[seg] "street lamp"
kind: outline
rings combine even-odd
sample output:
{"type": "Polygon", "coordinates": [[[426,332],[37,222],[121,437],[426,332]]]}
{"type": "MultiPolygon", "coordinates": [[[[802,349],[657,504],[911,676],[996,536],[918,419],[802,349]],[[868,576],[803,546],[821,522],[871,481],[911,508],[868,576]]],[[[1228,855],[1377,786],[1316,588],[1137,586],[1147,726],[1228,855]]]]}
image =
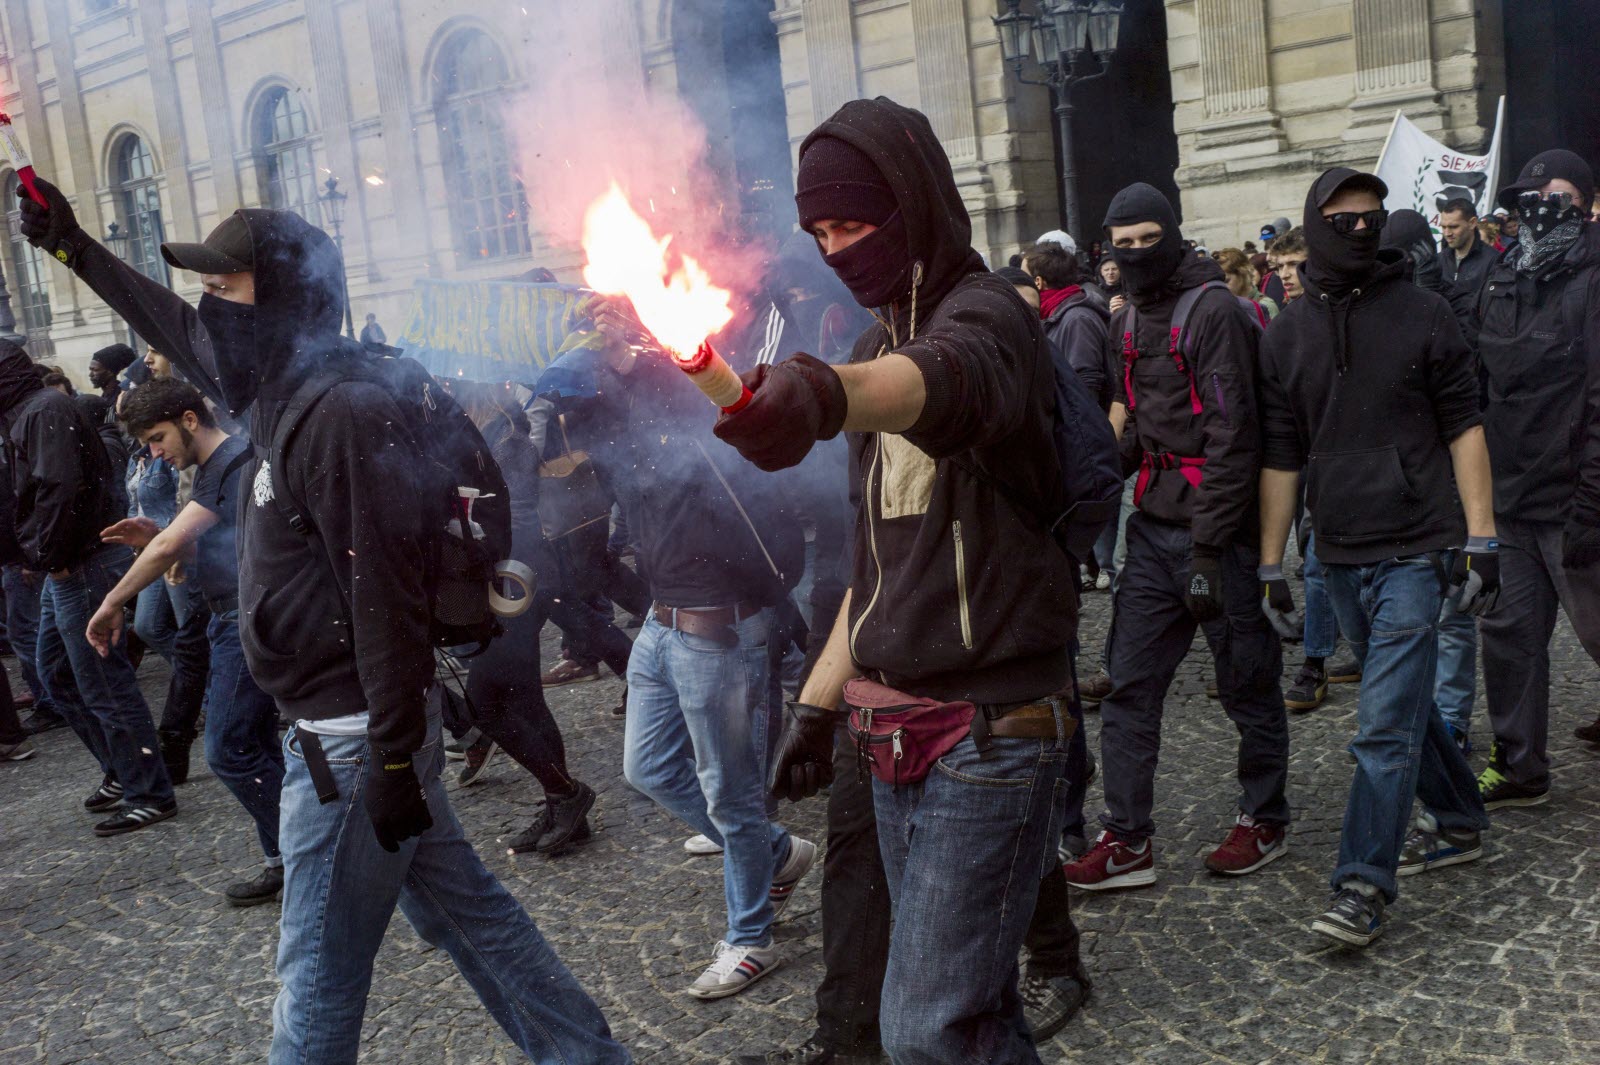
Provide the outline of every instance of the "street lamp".
{"type": "Polygon", "coordinates": [[[331,174],[324,184],[325,192],[318,198],[322,206],[325,219],[333,229],[332,236],[340,257],[341,282],[345,307],[346,332],[349,338],[354,339],[353,319],[349,295],[348,276],[343,254],[342,229],[348,195],[338,190],[338,179],[331,174]]]}
{"type": "MultiPolygon", "coordinates": [[[[121,261],[126,263],[131,239],[130,235],[122,231],[118,222],[111,220],[103,242],[116,256],[121,261]]],[[[121,325],[115,330],[120,339],[125,333],[129,346],[136,347],[135,335],[125,321],[120,319],[121,325]]]]}
{"type": "Polygon", "coordinates": [[[1054,92],[1060,144],[1060,164],[1067,229],[1076,239],[1083,237],[1076,183],[1072,130],[1074,108],[1070,99],[1073,85],[1105,75],[1115,50],[1125,0],[1038,0],[1039,14],[1022,13],[1020,0],[1006,0],[1007,11],[992,18],[998,33],[1003,61],[1020,84],[1049,86],[1054,92]],[[1029,78],[1024,72],[1029,57],[1030,43],[1043,78],[1029,78]],[[1081,61],[1098,61],[1098,70],[1088,75],[1076,73],[1081,61]]]}

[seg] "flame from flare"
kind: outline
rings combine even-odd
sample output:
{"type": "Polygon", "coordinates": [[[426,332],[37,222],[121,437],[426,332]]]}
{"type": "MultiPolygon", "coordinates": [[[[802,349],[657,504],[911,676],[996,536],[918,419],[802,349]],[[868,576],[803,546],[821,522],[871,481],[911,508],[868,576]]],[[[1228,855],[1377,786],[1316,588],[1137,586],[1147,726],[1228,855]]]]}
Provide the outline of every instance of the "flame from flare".
{"type": "Polygon", "coordinates": [[[667,252],[672,236],[657,238],[644,218],[634,210],[616,183],[589,206],[584,220],[583,246],[587,261],[583,274],[588,285],[600,293],[628,297],[643,325],[680,360],[691,359],[701,343],[724,327],[733,317],[730,291],[714,285],[706,271],[691,256],[681,256],[677,269],[669,272],[667,252]]]}

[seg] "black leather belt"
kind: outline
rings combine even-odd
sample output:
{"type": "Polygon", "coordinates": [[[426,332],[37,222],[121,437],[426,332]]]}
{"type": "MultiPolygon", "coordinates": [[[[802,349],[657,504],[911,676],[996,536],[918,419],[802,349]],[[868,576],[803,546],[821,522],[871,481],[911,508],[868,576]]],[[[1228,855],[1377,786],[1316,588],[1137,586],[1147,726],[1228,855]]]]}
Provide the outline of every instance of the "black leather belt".
{"type": "Polygon", "coordinates": [[[657,603],[651,606],[652,617],[663,626],[716,642],[727,648],[737,647],[739,640],[732,626],[757,614],[765,607],[755,603],[742,603],[731,606],[700,609],[671,608],[657,603]]]}

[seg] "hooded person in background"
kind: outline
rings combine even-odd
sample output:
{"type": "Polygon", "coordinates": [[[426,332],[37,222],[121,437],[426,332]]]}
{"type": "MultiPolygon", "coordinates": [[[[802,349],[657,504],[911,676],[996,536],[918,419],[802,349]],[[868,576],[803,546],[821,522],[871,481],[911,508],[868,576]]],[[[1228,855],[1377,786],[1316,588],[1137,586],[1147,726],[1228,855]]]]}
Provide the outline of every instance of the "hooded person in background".
{"type": "Polygon", "coordinates": [[[826,649],[789,710],[770,776],[774,792],[796,801],[835,779],[836,737],[850,698],[973,704],[972,728],[915,784],[872,780],[876,825],[894,916],[880,1015],[881,1039],[891,1061],[910,1063],[1038,1063],[1018,992],[1017,957],[1045,873],[1057,864],[1054,794],[1066,771],[1073,718],[1055,694],[1069,685],[1077,600],[1071,563],[1033,509],[1014,500],[1060,501],[1060,474],[1051,435],[1054,401],[1052,354],[1041,321],[1010,284],[984,268],[947,158],[924,115],[883,99],[851,101],[802,142],[796,188],[800,222],[859,304],[876,310],[882,321],[856,341],[850,365],[834,368],[805,353],[748,376],[755,397],[742,411],[719,418],[716,434],[764,470],[793,467],[819,442],[848,430],[858,508],[853,581],[826,649]]]}
{"type": "Polygon", "coordinates": [[[174,816],[178,807],[159,751],[159,738],[123,643],[102,660],[85,639],[86,624],[96,605],[129,568],[133,556],[125,546],[101,544],[98,532],[123,517],[112,485],[117,478],[98,426],[76,400],[46,386],[23,349],[0,340],[0,420],[7,432],[15,540],[26,568],[48,573],[42,594],[37,659],[58,709],[98,761],[105,777],[83,806],[94,813],[117,811],[94,827],[96,835],[109,836],[135,831],[174,816]]]}
{"type": "Polygon", "coordinates": [[[1434,234],[1426,219],[1418,212],[1407,208],[1389,212],[1388,221],[1382,231],[1380,247],[1398,250],[1408,261],[1407,272],[1412,283],[1425,291],[1443,293],[1446,287],[1440,266],[1441,258],[1436,246],[1434,234]]]}
{"type": "Polygon", "coordinates": [[[1152,812],[1163,703],[1170,682],[1201,627],[1215,659],[1220,700],[1240,735],[1237,772],[1242,791],[1233,829],[1204,862],[1214,872],[1241,876],[1286,853],[1288,729],[1281,686],[1281,644],[1256,605],[1255,485],[1259,464],[1259,436],[1254,403],[1254,366],[1260,330],[1227,287],[1219,265],[1184,249],[1175,212],[1160,191],[1141,182],[1121,190],[1112,202],[1104,221],[1131,303],[1111,319],[1111,347],[1124,353],[1123,392],[1117,401],[1124,471],[1140,471],[1127,531],[1127,555],[1117,580],[1107,662],[1112,689],[1101,703],[1106,826],[1090,849],[1065,867],[1068,883],[1091,891],[1155,883],[1152,812]],[[1195,297],[1181,338],[1174,335],[1174,313],[1186,293],[1210,285],[1195,297]]]}
{"type": "MultiPolygon", "coordinates": [[[[529,1057],[618,1063],[629,1057],[610,1037],[603,1018],[512,896],[483,866],[452,812],[440,776],[444,760],[424,576],[422,509],[409,478],[417,450],[389,388],[360,371],[369,356],[342,336],[342,264],[330,237],[291,212],[247,208],[229,216],[202,243],[163,245],[169,265],[199,273],[203,292],[198,309],[122,262],[80,228],[67,198],[49,182],[39,181],[48,208],[21,198],[21,229],[27,239],[76,273],[184,376],[236,416],[247,416],[257,452],[239,517],[239,634],[251,675],[295,724],[288,737],[279,840],[286,869],[277,968],[280,981],[269,1062],[355,1062],[374,960],[396,904],[423,938],[447,951],[496,1020],[529,1057]],[[313,377],[330,382],[284,446],[275,471],[266,451],[291,401],[313,377]],[[275,497],[282,489],[299,504],[296,526],[275,497]]],[[[87,617],[74,625],[81,641],[87,617]]]]}
{"type": "Polygon", "coordinates": [[[88,370],[91,384],[105,399],[114,401],[119,388],[118,377],[136,361],[137,355],[129,345],[117,343],[98,350],[91,357],[88,370]]]}
{"type": "Polygon", "coordinates": [[[1307,293],[1281,314],[1262,341],[1260,389],[1266,446],[1261,484],[1261,610],[1281,633],[1298,625],[1281,559],[1295,512],[1299,470],[1309,468],[1307,503],[1334,613],[1363,670],[1357,735],[1350,747],[1356,761],[1328,909],[1312,920],[1310,929],[1347,944],[1366,946],[1382,932],[1385,905],[1396,898],[1398,877],[1476,859],[1482,852],[1479,834],[1489,824],[1468,766],[1433,704],[1438,624],[1449,586],[1449,608],[1474,615],[1492,608],[1498,582],[1488,458],[1478,412],[1471,355],[1445,299],[1404,282],[1405,255],[1379,248],[1387,187],[1375,176],[1340,167],[1322,174],[1308,193],[1303,224],[1310,255],[1301,275],[1307,293]],[[1424,810],[1411,827],[1413,801],[1424,810]]]}
{"type": "MultiPolygon", "coordinates": [[[[1548,744],[1550,669],[1549,645],[1560,606],[1586,652],[1600,663],[1600,407],[1596,366],[1600,356],[1600,226],[1587,218],[1596,186],[1590,165],[1571,151],[1553,150],[1536,155],[1498,196],[1499,205],[1515,212],[1521,223],[1519,242],[1492,267],[1477,300],[1477,356],[1488,399],[1483,418],[1494,469],[1494,521],[1500,537],[1504,585],[1499,607],[1481,622],[1486,703],[1496,742],[1495,754],[1479,781],[1488,809],[1547,802],[1550,784],[1548,744]]],[[[1600,740],[1600,721],[1581,734],[1600,740]]]]}

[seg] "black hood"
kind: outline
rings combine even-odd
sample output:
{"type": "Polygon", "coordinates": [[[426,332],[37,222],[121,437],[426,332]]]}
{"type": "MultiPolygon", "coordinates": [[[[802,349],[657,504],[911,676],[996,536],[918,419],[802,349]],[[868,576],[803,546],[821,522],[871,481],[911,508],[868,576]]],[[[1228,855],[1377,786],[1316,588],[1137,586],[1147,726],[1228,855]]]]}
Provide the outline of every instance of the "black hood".
{"type": "Polygon", "coordinates": [[[1349,369],[1349,318],[1354,307],[1371,300],[1377,291],[1387,285],[1408,280],[1412,268],[1407,256],[1400,249],[1384,248],[1377,251],[1375,261],[1360,286],[1330,293],[1323,289],[1309,269],[1309,261],[1301,265],[1298,272],[1305,295],[1303,299],[1314,312],[1327,315],[1327,325],[1331,331],[1337,372],[1342,375],[1349,369]]]}
{"type": "Polygon", "coordinates": [[[1381,249],[1399,251],[1405,258],[1410,280],[1419,287],[1429,291],[1441,291],[1444,286],[1442,272],[1439,267],[1437,247],[1432,229],[1424,217],[1414,210],[1400,209],[1391,213],[1381,238],[1381,249]]]}
{"type": "Polygon", "coordinates": [[[214,377],[223,382],[232,414],[239,415],[256,399],[278,404],[290,397],[301,382],[333,360],[360,357],[360,347],[340,335],[343,313],[343,262],[329,235],[289,211],[244,208],[236,213],[245,221],[252,242],[255,301],[253,309],[230,304],[214,296],[202,297],[202,320],[211,334],[214,377]],[[228,389],[228,382],[248,379],[251,384],[228,389]]]}
{"type": "Polygon", "coordinates": [[[0,340],[0,414],[7,414],[30,395],[44,387],[39,373],[34,363],[22,347],[12,342],[0,340]]]}
{"type": "Polygon", "coordinates": [[[1154,222],[1162,226],[1162,238],[1152,247],[1137,249],[1111,247],[1111,255],[1119,266],[1122,287],[1131,301],[1141,307],[1161,299],[1164,294],[1188,286],[1178,284],[1177,274],[1185,258],[1182,235],[1176,213],[1164,194],[1149,184],[1140,182],[1126,187],[1117,193],[1108,208],[1103,225],[1108,240],[1112,227],[1154,222]]]}
{"type": "MultiPolygon", "coordinates": [[[[826,136],[844,141],[868,155],[894,192],[905,230],[912,277],[917,277],[916,264],[921,264],[920,281],[915,287],[924,312],[932,309],[965,275],[986,270],[980,255],[971,246],[971,221],[957,189],[951,165],[926,116],[884,97],[851,101],[811,132],[799,148],[801,156],[815,139],[826,136]]],[[[897,308],[907,301],[895,300],[897,308]]]]}
{"type": "Polygon", "coordinates": [[[1373,190],[1382,206],[1382,184],[1377,179],[1347,167],[1336,167],[1324,172],[1308,191],[1303,216],[1303,225],[1308,254],[1302,273],[1313,280],[1320,291],[1338,300],[1366,283],[1376,267],[1376,257],[1382,237],[1381,231],[1363,230],[1359,232],[1339,233],[1322,214],[1322,208],[1339,190],[1349,186],[1377,185],[1373,190]]]}

